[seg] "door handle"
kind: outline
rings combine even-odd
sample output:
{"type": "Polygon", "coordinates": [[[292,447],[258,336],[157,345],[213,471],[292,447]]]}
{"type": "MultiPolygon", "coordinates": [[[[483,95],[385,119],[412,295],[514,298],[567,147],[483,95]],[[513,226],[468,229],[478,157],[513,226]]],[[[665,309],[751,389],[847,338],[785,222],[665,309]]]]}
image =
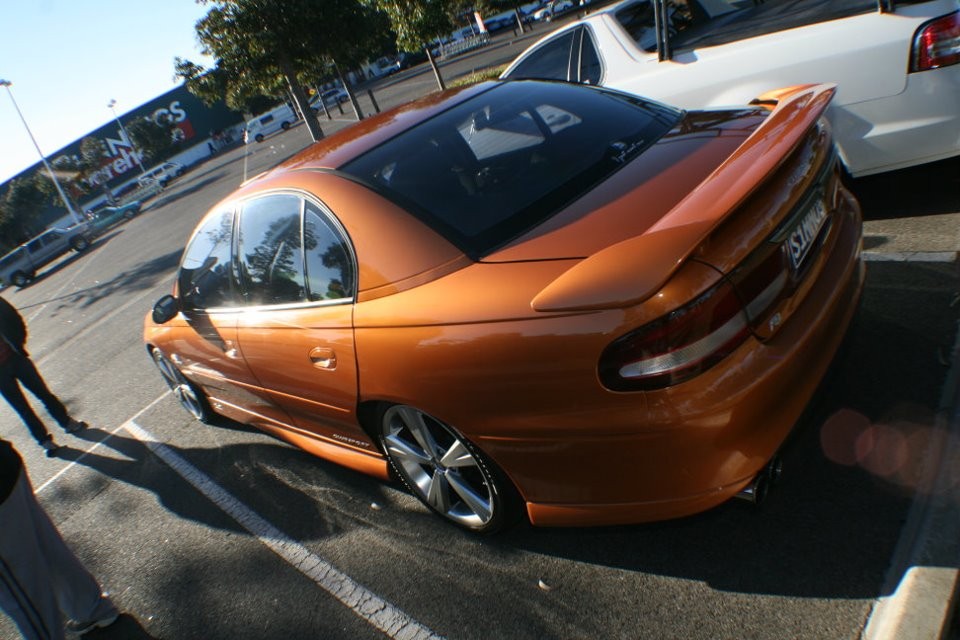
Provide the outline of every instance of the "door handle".
{"type": "Polygon", "coordinates": [[[235,342],[232,340],[225,340],[223,343],[223,350],[224,354],[227,358],[234,359],[240,359],[240,354],[235,342]]]}
{"type": "Polygon", "coordinates": [[[314,347],[309,353],[309,357],[314,367],[319,369],[330,370],[335,370],[337,366],[337,358],[333,349],[326,347],[314,347]]]}

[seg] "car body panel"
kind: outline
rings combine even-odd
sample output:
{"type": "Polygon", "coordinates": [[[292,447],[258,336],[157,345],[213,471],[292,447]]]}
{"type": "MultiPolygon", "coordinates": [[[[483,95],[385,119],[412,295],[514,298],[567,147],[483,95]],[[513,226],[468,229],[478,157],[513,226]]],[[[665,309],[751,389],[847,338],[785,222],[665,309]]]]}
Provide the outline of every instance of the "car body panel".
{"type": "MultiPolygon", "coordinates": [[[[806,83],[837,83],[837,94],[828,115],[834,125],[837,145],[847,169],[856,177],[959,155],[960,147],[960,81],[960,64],[908,74],[914,32],[928,20],[960,10],[960,1],[944,0],[897,5],[896,13],[867,12],[715,45],[692,43],[677,47],[671,60],[659,61],[657,52],[640,49],[613,14],[622,7],[649,0],[627,0],[556,31],[528,48],[504,72],[502,77],[513,77],[515,69],[549,41],[585,27],[599,52],[603,68],[601,84],[690,109],[742,104],[773,88],[806,83]]],[[[777,11],[776,3],[770,2],[754,10],[777,11]]]]}
{"type": "Polygon", "coordinates": [[[96,234],[100,234],[111,227],[140,213],[142,205],[138,200],[118,206],[107,206],[94,213],[90,223],[91,231],[96,234]]]}
{"type": "Polygon", "coordinates": [[[683,199],[644,233],[621,241],[596,252],[554,282],[532,301],[533,308],[539,310],[571,310],[581,308],[618,307],[641,302],[657,291],[718,224],[756,188],[799,143],[827,107],[833,95],[833,88],[822,85],[812,88],[803,88],[787,95],[769,117],[730,156],[683,199]],[[638,275],[627,281],[619,275],[624,270],[638,275]]]}
{"type": "MultiPolygon", "coordinates": [[[[820,117],[833,92],[830,86],[794,87],[764,97],[762,106],[689,115],[685,135],[667,135],[596,186],[491,253],[473,260],[375,186],[346,174],[341,166],[399,133],[468,100],[483,101],[493,86],[433,96],[327,139],[243,187],[211,210],[248,211],[250,201],[290,193],[329,212],[350,242],[357,274],[355,290],[346,299],[198,312],[187,309],[162,325],[145,319],[144,342],[168,355],[208,395],[215,410],[266,430],[320,456],[384,478],[387,464],[369,419],[388,405],[412,405],[458,430],[507,475],[525,503],[529,519],[537,525],[612,524],[686,515],[719,504],[741,490],[782,446],[831,361],[856,309],[863,282],[860,209],[841,182],[828,127],[820,117]],[[785,256],[794,232],[808,222],[812,201],[826,209],[802,262],[787,272],[783,292],[762,309],[750,310],[746,337],[725,358],[691,378],[644,391],[613,391],[598,371],[613,340],[671,316],[723,286],[747,296],[756,255],[785,256]],[[659,249],[640,267],[603,255],[639,238],[659,249]],[[582,274],[594,260],[593,291],[582,274]],[[629,218],[644,203],[653,212],[629,218]],[[661,245],[657,230],[677,240],[661,245]],[[579,272],[572,292],[564,280],[579,272]],[[561,304],[537,305],[537,299],[561,300],[561,304]],[[618,282],[635,293],[621,295],[618,282]],[[570,296],[589,301],[570,305],[570,296]]],[[[592,88],[563,85],[562,90],[624,99],[592,88]]]]}
{"type": "Polygon", "coordinates": [[[351,304],[335,304],[258,312],[252,309],[238,315],[237,335],[244,360],[262,389],[267,389],[266,394],[291,417],[297,427],[331,437],[348,430],[347,437],[364,442],[367,449],[373,450],[373,444],[357,426],[357,378],[353,331],[353,310],[351,304]]]}

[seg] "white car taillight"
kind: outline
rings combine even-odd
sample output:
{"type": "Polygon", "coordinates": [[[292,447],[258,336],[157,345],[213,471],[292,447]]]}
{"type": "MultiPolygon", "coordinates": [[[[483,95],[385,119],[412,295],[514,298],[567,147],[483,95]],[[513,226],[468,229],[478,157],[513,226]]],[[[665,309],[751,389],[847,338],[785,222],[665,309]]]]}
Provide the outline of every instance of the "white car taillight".
{"type": "Polygon", "coordinates": [[[938,68],[960,63],[960,11],[933,20],[920,27],[915,35],[911,54],[910,71],[915,72],[938,68]]]}

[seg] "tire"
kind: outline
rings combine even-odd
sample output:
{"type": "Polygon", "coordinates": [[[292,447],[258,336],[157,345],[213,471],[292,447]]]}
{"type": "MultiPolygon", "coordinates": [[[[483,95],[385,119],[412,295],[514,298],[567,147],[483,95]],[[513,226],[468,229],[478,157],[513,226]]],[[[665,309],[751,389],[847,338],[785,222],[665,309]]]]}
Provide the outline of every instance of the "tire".
{"type": "Polygon", "coordinates": [[[211,424],[214,419],[214,414],[204,393],[195,385],[184,377],[177,367],[165,357],[159,349],[152,349],[152,356],[153,360],[161,375],[183,408],[197,420],[206,424],[211,424]]]}
{"type": "Polygon", "coordinates": [[[513,523],[520,514],[518,497],[512,484],[498,467],[451,426],[411,406],[394,404],[381,413],[379,421],[379,440],[393,470],[411,493],[430,509],[458,527],[480,534],[492,534],[513,523]]]}
{"type": "Polygon", "coordinates": [[[21,271],[18,271],[11,275],[11,281],[15,286],[23,288],[31,279],[29,275],[21,271]]]}
{"type": "Polygon", "coordinates": [[[77,236],[71,240],[70,244],[72,249],[77,252],[81,252],[85,250],[89,247],[89,242],[87,238],[83,236],[77,236]]]}
{"type": "Polygon", "coordinates": [[[291,126],[291,123],[285,121],[281,124],[281,128],[285,131],[289,130],[291,126]]]}
{"type": "Polygon", "coordinates": [[[258,143],[262,143],[264,139],[264,136],[261,134],[256,134],[255,139],[256,142],[258,143]]]}

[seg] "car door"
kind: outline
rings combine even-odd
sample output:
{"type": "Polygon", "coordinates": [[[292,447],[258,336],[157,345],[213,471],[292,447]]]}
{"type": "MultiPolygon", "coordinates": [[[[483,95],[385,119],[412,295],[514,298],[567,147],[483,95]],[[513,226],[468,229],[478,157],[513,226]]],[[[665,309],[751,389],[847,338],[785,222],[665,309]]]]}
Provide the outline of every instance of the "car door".
{"type": "Polygon", "coordinates": [[[246,362],[265,390],[292,416],[295,427],[342,444],[373,451],[374,445],[357,425],[356,409],[358,389],[353,329],[353,302],[356,283],[356,264],[345,234],[333,215],[318,203],[298,193],[274,193],[247,201],[239,219],[238,262],[248,308],[238,319],[238,339],[246,362]]]}
{"type": "Polygon", "coordinates": [[[38,267],[43,265],[52,260],[58,248],[57,241],[59,237],[58,232],[50,231],[43,234],[30,242],[27,246],[28,252],[34,265],[38,267]]]}
{"type": "Polygon", "coordinates": [[[177,285],[186,326],[175,332],[167,347],[168,355],[189,378],[203,387],[216,411],[234,419],[261,424],[265,421],[289,422],[289,417],[260,388],[245,362],[237,342],[237,318],[244,312],[243,301],[239,288],[232,253],[235,214],[233,209],[228,208],[213,213],[202,222],[185,250],[178,276],[177,285]]]}

